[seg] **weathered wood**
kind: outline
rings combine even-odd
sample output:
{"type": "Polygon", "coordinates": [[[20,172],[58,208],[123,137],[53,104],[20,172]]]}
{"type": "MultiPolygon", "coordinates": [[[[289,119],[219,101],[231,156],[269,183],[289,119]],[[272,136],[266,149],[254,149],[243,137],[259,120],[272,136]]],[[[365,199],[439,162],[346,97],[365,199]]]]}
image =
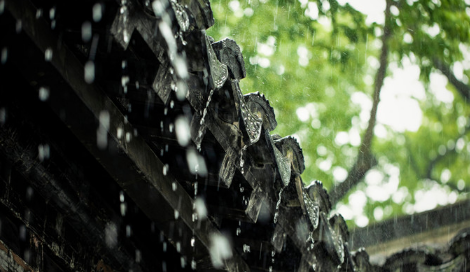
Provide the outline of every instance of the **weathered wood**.
{"type": "MultiPolygon", "coordinates": [[[[96,158],[123,189],[150,218],[169,236],[171,230],[175,224],[175,217],[182,221],[182,232],[187,233],[187,237],[195,236],[206,248],[210,248],[210,241],[209,234],[219,232],[207,219],[195,224],[192,219],[193,209],[193,202],[190,196],[179,186],[171,185],[178,182],[170,174],[165,172],[165,166],[156,156],[141,137],[135,136],[128,142],[121,136],[134,131],[132,125],[126,122],[125,118],[108,97],[103,94],[96,86],[87,84],[83,79],[83,67],[63,42],[52,34],[47,24],[41,20],[32,22],[36,12],[31,3],[26,0],[7,2],[7,8],[15,18],[22,20],[24,30],[43,52],[51,47],[54,52],[51,63],[71,88],[66,88],[52,94],[48,103],[58,116],[64,111],[68,116],[66,124],[82,143],[87,150],[96,158]],[[114,156],[100,149],[96,144],[96,131],[90,128],[89,123],[83,122],[83,116],[91,117],[98,121],[103,110],[110,115],[108,134],[108,146],[115,145],[123,152],[123,156],[114,156]],[[66,98],[73,107],[64,108],[62,103],[66,98]],[[179,216],[174,216],[175,210],[179,212],[179,216]],[[159,207],[158,211],[152,207],[159,207]]],[[[234,250],[232,258],[225,261],[225,267],[230,271],[250,271],[246,264],[234,250]]],[[[192,250],[189,244],[189,239],[181,240],[182,248],[187,248],[186,256],[190,256],[192,250]]]]}

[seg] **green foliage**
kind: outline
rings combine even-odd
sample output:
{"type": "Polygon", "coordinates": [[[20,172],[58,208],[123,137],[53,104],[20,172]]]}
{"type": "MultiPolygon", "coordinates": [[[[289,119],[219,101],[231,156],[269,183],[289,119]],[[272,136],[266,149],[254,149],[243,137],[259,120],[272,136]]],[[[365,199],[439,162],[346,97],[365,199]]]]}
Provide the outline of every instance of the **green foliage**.
{"type": "MultiPolygon", "coordinates": [[[[366,24],[366,16],[346,3],[342,5],[335,0],[318,0],[311,2],[307,0],[215,0],[211,2],[216,24],[207,32],[217,40],[227,37],[235,40],[242,49],[248,76],[241,81],[242,90],[246,93],[259,91],[265,94],[275,110],[278,127],[274,132],[284,136],[295,134],[300,140],[306,162],[306,169],[302,177],[307,184],[315,179],[322,180],[328,189],[342,181],[334,178],[349,170],[355,161],[361,139],[366,127],[370,109],[365,109],[363,104],[357,103],[357,97],[372,103],[373,85],[378,66],[372,64],[379,59],[383,26],[376,23],[366,24]],[[349,141],[341,142],[341,136],[349,135],[349,141]]],[[[367,197],[362,209],[370,222],[393,216],[421,210],[418,204],[422,195],[431,190],[445,192],[449,197],[439,200],[439,204],[455,201],[455,197],[466,198],[470,180],[470,144],[466,126],[470,124],[470,104],[462,98],[452,85],[448,84],[447,96],[453,95],[452,101],[444,101],[434,92],[430,91],[431,79],[437,71],[433,66],[433,60],[437,58],[451,67],[455,63],[464,59],[460,49],[470,44],[470,9],[463,0],[398,0],[392,2],[390,49],[389,60],[399,64],[407,61],[419,66],[426,97],[418,100],[423,116],[421,125],[416,132],[395,130],[389,126],[381,124],[386,136],[374,137],[372,150],[379,164],[367,174],[365,181],[350,191],[337,207],[342,212],[351,212],[352,216],[343,214],[352,226],[355,222],[362,226],[358,213],[351,211],[357,208],[351,200],[367,197]],[[371,198],[374,188],[390,190],[386,199],[371,198]]],[[[464,71],[464,81],[470,75],[470,71],[464,71]]]]}

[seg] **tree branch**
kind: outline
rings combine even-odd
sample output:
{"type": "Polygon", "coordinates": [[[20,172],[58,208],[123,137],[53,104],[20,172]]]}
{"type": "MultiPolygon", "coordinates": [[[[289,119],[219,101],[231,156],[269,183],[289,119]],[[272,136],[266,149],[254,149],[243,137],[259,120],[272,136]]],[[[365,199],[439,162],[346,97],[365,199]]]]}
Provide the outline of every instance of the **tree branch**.
{"type": "Polygon", "coordinates": [[[380,65],[376,75],[374,84],[373,105],[370,114],[369,123],[362,140],[356,161],[352,168],[351,168],[345,181],[333,187],[330,193],[330,200],[333,206],[352,188],[359,183],[367,172],[368,171],[377,164],[377,162],[371,150],[372,140],[374,136],[374,129],[376,121],[377,110],[380,99],[380,94],[384,81],[388,64],[388,51],[389,53],[388,41],[391,35],[390,22],[391,24],[391,16],[390,9],[392,2],[391,0],[386,0],[385,21],[383,32],[381,39],[382,43],[382,47],[380,57],[380,65]]]}
{"type": "Polygon", "coordinates": [[[456,78],[449,66],[440,60],[434,57],[433,62],[435,67],[442,72],[442,74],[446,76],[449,81],[456,89],[462,96],[467,103],[470,103],[470,87],[456,78]]]}
{"type": "MultiPolygon", "coordinates": [[[[455,148],[449,149],[445,154],[440,154],[430,161],[426,169],[424,174],[421,174],[422,172],[418,165],[412,152],[408,152],[412,149],[407,144],[408,155],[410,159],[410,164],[413,168],[416,173],[418,173],[420,179],[426,179],[431,180],[443,186],[447,186],[451,188],[451,189],[455,191],[460,191],[455,183],[456,182],[449,181],[445,183],[440,180],[433,177],[432,172],[436,165],[441,161],[451,154],[455,154],[457,152],[455,148]]],[[[454,141],[457,142],[459,138],[465,136],[470,130],[470,125],[467,125],[462,133],[457,136],[454,141]]]]}

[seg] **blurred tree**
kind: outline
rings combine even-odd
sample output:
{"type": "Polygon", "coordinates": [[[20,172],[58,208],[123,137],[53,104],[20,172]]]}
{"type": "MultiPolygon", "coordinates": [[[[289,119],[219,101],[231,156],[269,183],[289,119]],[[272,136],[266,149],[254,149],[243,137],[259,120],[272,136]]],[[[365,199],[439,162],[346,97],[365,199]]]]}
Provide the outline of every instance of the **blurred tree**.
{"type": "Polygon", "coordinates": [[[368,223],[404,213],[411,213],[428,209],[467,197],[470,184],[470,147],[468,143],[470,126],[470,88],[467,83],[470,73],[470,0],[398,0],[372,1],[365,5],[377,5],[381,7],[381,14],[367,14],[354,9],[360,1],[314,0],[213,0],[212,4],[216,23],[208,32],[218,40],[227,37],[234,39],[242,48],[247,70],[247,78],[240,82],[245,93],[256,91],[265,93],[275,110],[279,126],[275,132],[281,135],[294,134],[299,140],[303,149],[307,167],[302,177],[306,184],[315,179],[322,180],[329,190],[331,198],[350,225],[364,226],[368,223]]]}

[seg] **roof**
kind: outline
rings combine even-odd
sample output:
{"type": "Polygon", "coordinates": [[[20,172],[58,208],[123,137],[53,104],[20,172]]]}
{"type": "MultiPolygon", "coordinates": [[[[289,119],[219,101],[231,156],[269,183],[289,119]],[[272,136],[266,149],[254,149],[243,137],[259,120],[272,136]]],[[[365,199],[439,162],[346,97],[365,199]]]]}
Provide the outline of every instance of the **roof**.
{"type": "Polygon", "coordinates": [[[216,42],[204,31],[214,23],[210,3],[204,0],[161,1],[151,2],[138,0],[75,3],[19,0],[7,2],[1,16],[4,40],[0,46],[8,51],[1,65],[1,77],[5,91],[1,92],[0,107],[3,111],[0,133],[2,180],[0,255],[3,270],[76,271],[190,271],[368,271],[383,270],[440,271],[452,267],[457,270],[466,270],[470,247],[466,232],[458,234],[440,258],[414,250],[393,255],[381,266],[371,265],[366,250],[351,251],[349,231],[341,215],[332,214],[328,193],[319,180],[305,187],[300,176],[305,168],[302,150],[295,138],[270,134],[276,126],[274,111],[262,93],[243,94],[238,83],[246,76],[242,54],[235,41],[228,39],[216,42]]]}

